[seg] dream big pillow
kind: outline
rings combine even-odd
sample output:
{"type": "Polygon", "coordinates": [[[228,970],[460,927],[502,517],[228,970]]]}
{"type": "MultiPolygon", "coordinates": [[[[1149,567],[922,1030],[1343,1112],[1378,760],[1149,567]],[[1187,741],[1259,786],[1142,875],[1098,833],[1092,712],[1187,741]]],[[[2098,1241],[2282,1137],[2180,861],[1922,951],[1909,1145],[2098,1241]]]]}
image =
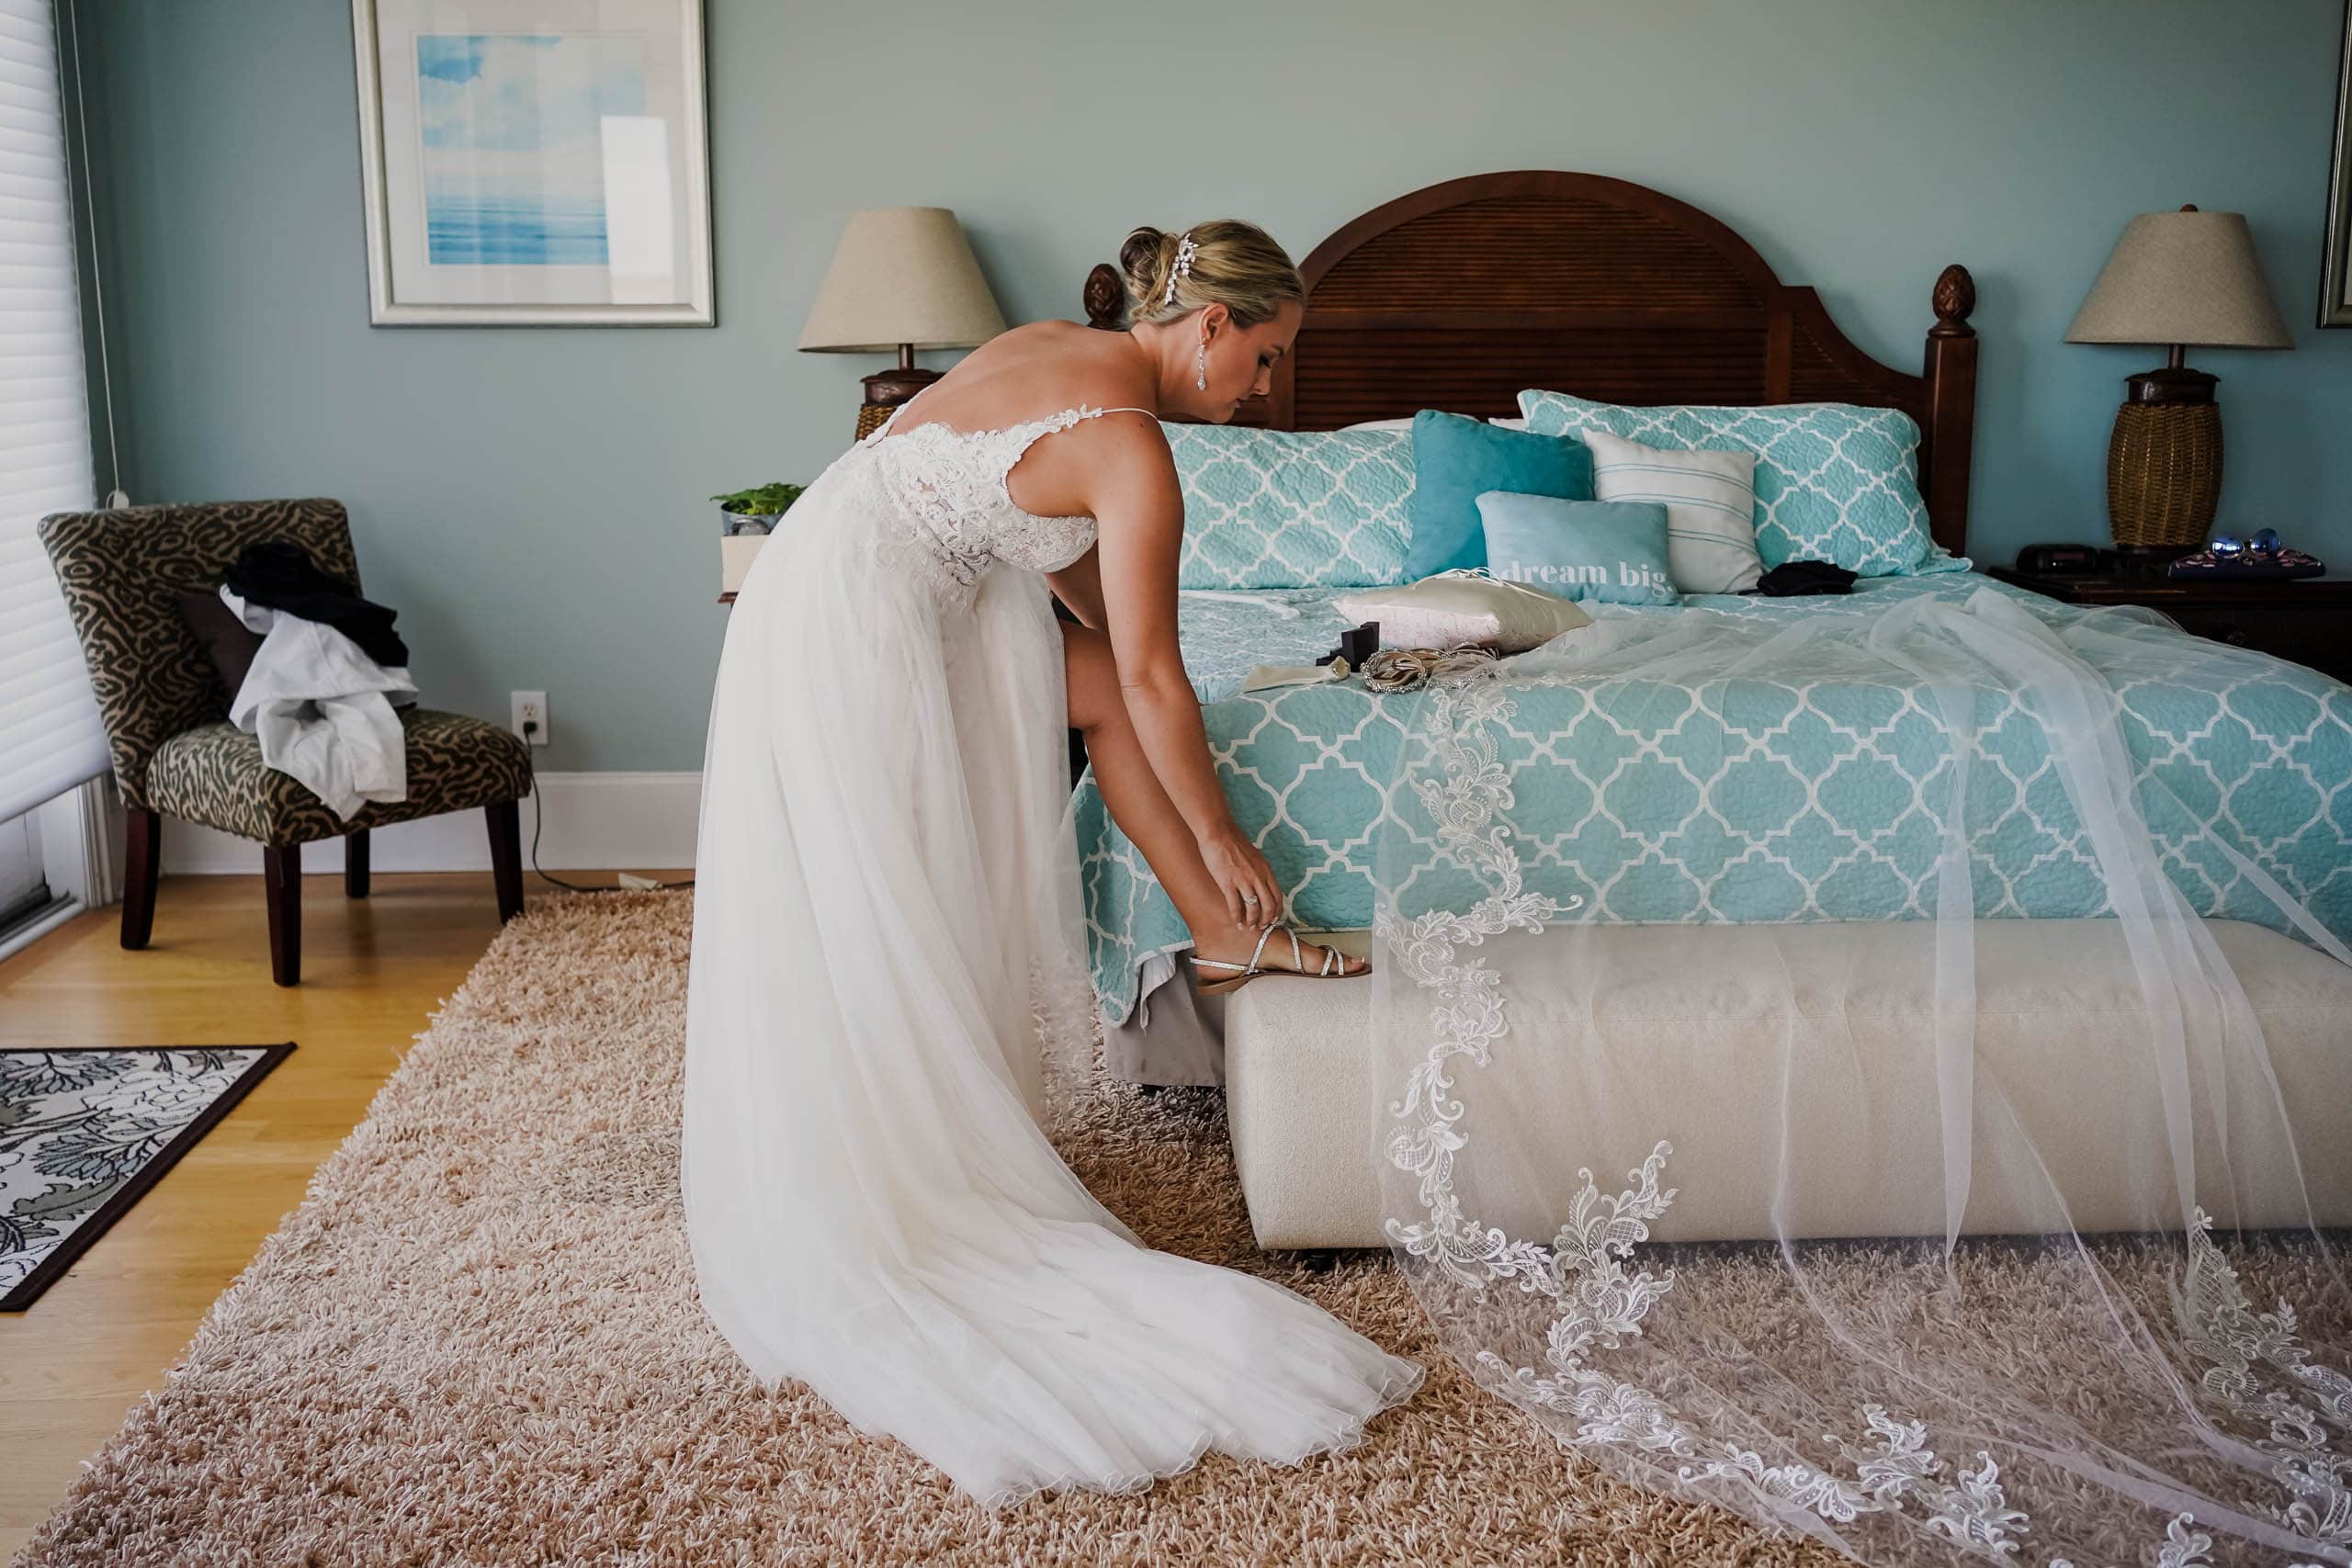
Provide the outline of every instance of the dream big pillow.
{"type": "Polygon", "coordinates": [[[1735,593],[1754,586],[1762,573],[1753,531],[1755,455],[1745,452],[1670,450],[1652,447],[1595,431],[1583,437],[1592,456],[1596,493],[1601,501],[1660,503],[1666,511],[1668,562],[1677,589],[1685,593],[1735,593]]]}
{"type": "Polygon", "coordinates": [[[1528,583],[1566,600],[1666,606],[1679,602],[1669,568],[1668,512],[1662,503],[1616,501],[1573,501],[1490,491],[1478,496],[1489,570],[1498,580],[1528,583]]]}
{"type": "Polygon", "coordinates": [[[1753,533],[1759,558],[1767,569],[1792,559],[1823,559],[1866,576],[1965,570],[1968,563],[1933,547],[1917,483],[1918,427],[1901,411],[1832,403],[1794,404],[1759,407],[1686,405],[1632,407],[1597,402],[1561,392],[1528,389],[1519,395],[1531,431],[1579,435],[1597,431],[1668,449],[1740,450],[1755,454],[1753,533]]]}
{"type": "Polygon", "coordinates": [[[1488,491],[1588,500],[1593,497],[1591,456],[1577,441],[1507,429],[1462,416],[1424,410],[1414,418],[1412,445],[1416,480],[1410,509],[1411,531],[1404,566],[1408,581],[1486,564],[1483,526],[1476,498],[1488,491]]]}

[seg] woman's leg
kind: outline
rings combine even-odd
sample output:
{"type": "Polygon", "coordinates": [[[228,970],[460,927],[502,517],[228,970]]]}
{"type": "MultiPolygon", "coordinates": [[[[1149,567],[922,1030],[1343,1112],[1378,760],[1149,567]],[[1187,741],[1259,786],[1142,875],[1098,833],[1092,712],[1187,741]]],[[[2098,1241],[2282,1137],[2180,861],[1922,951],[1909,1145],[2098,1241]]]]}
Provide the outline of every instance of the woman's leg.
{"type": "MultiPolygon", "coordinates": [[[[1257,946],[1261,931],[1232,923],[1223,894],[1206,868],[1191,829],[1159,784],[1128,718],[1107,636],[1098,631],[1064,623],[1063,632],[1069,723],[1083,732],[1096,780],[1113,818],[1143,854],[1193,935],[1198,956],[1232,961],[1245,960],[1257,946]]],[[[1260,961],[1268,968],[1291,966],[1290,942],[1279,935],[1266,944],[1260,961]]],[[[1323,961],[1323,949],[1302,942],[1301,955],[1309,974],[1323,961]]],[[[1364,967],[1363,960],[1346,959],[1351,973],[1364,967]]]]}

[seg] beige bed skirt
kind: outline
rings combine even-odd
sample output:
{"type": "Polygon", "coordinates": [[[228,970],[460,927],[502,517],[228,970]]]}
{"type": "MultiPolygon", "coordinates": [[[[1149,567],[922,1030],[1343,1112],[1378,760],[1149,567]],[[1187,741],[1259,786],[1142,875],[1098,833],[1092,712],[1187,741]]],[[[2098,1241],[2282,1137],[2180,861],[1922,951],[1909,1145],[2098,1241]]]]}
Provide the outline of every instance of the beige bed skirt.
{"type": "MultiPolygon", "coordinates": [[[[1580,964],[1515,964],[1510,1032],[1491,1066],[1464,1068],[1478,1148],[1527,1161],[1540,1190],[1572,1194],[1587,1167],[1608,1187],[1663,1140],[1673,1145],[1665,1179],[1679,1194],[1653,1234],[1664,1241],[1770,1239],[1783,1116],[1808,1152],[1790,1211],[1807,1216],[1807,1236],[1940,1235],[1945,1224],[1928,961],[1934,921],[1777,926],[1770,971],[1688,973],[1690,928],[1586,927],[1574,937],[1609,975],[1606,995],[1575,985],[1580,964]],[[1822,1075],[1859,1086],[1847,1099],[1781,1081],[1791,1049],[1849,1052],[1861,1072],[1822,1075]],[[1574,1064],[1545,1045],[1547,1020],[1596,1020],[1604,1048],[1574,1064]],[[1605,1073],[1612,1126],[1585,1113],[1593,1073],[1605,1073]],[[1835,979],[1835,1014],[1808,1012],[1809,977],[1835,979]]],[[[2025,1122],[2083,1233],[2128,1228],[2170,1208],[2162,1114],[2145,1070],[2151,1021],[2136,987],[2115,982],[2120,939],[2112,920],[1977,921],[1976,1072],[2025,1122]]],[[[1231,1137],[1257,1240],[1267,1248],[1384,1247],[1376,1148],[1396,1086],[1372,1082],[1369,983],[1259,979],[1227,999],[1225,1056],[1231,1137]]],[[[2352,970],[2282,935],[2238,921],[2208,922],[2259,1017],[2301,1164],[2312,1221],[2352,1225],[2352,970]]],[[[1979,1167],[1962,1228],[1973,1235],[2039,1230],[2038,1178],[1979,1167]]],[[[2304,1192],[2255,1190],[2238,1217],[2251,1226],[2305,1224],[2304,1192]]],[[[1478,1215],[1520,1234],[1549,1234],[1555,1215],[1478,1215]]],[[[2199,1184],[2221,1171],[2219,1148],[2199,1148],[2199,1184]]],[[[2200,1202],[2226,1214],[2227,1198],[2200,1190],[2200,1202]]]]}

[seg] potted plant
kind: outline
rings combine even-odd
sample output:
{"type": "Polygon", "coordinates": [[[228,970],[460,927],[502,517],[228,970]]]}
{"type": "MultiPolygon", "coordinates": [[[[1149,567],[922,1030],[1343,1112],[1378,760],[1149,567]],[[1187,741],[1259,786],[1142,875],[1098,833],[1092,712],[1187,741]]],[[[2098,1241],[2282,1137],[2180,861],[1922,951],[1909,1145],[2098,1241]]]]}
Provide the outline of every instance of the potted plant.
{"type": "Polygon", "coordinates": [[[720,506],[723,536],[764,535],[772,532],[775,524],[801,494],[805,486],[776,482],[754,488],[721,494],[709,498],[720,506]]]}

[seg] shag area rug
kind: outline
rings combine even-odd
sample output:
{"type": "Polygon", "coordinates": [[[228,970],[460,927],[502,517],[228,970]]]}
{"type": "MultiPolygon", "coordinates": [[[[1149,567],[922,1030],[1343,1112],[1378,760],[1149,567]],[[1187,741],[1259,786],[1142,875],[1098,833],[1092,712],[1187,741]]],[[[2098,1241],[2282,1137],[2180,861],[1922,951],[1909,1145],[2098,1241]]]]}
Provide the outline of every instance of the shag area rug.
{"type": "Polygon", "coordinates": [[[378,1096],[365,1122],[315,1175],[306,1200],[209,1312],[167,1383],[133,1411],[18,1559],[27,1567],[182,1563],[1832,1563],[1818,1546],[1622,1485],[1565,1453],[1467,1378],[1431,1343],[1408,1287],[1384,1258],[1312,1273],[1252,1245],[1216,1097],[1190,1089],[1152,1098],[1098,1082],[1058,1131],[1067,1155],[1091,1189],[1153,1246],[1279,1279],[1430,1373],[1410,1404],[1378,1419],[1358,1449],[1281,1469],[1210,1457],[1193,1471],[1136,1495],[1055,1495],[996,1514],[967,1501],[908,1449],[861,1435],[798,1385],[764,1393],[704,1317],[695,1296],[677,1181],[689,899],[678,894],[543,898],[504,931],[378,1096]]]}
{"type": "Polygon", "coordinates": [[[27,1548],[21,1564],[540,1562],[659,1563],[1701,1562],[1834,1562],[1826,1552],[1720,1513],[1643,1495],[1566,1456],[1442,1357],[1402,1278],[1376,1256],[1314,1273],[1253,1246],[1216,1095],[1186,1089],[1151,1098],[1098,1082],[1058,1133],[1086,1183],[1152,1246],[1277,1278],[1431,1373],[1427,1385],[1351,1450],[1281,1470],[1211,1456],[1193,1471],[1136,1496],[1050,1495],[1001,1514],[979,1508],[903,1446],[861,1435],[798,1385],[764,1393],[700,1312],[676,1181],[690,898],[676,894],[545,897],[506,930],[414,1046],[296,1211],[209,1313],[166,1384],[132,1413],[27,1548]]]}

